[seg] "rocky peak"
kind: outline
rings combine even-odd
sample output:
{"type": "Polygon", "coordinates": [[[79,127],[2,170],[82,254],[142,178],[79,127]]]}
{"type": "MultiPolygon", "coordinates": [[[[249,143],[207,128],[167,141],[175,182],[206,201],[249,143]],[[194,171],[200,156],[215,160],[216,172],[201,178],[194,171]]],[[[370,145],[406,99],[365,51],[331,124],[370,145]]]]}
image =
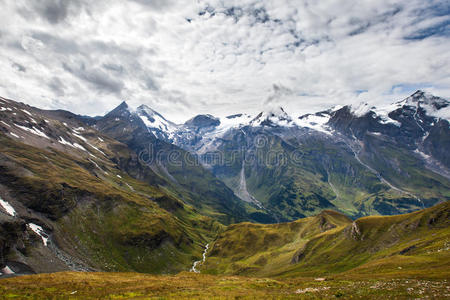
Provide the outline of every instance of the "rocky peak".
{"type": "MultiPolygon", "coordinates": [[[[433,113],[449,107],[450,105],[450,101],[443,98],[437,97],[429,93],[419,90],[407,98],[402,101],[398,102],[399,104],[409,106],[421,107],[425,109],[429,113],[433,114],[433,113]]],[[[449,117],[447,114],[447,120],[449,117]]]]}
{"type": "Polygon", "coordinates": [[[191,119],[185,122],[185,125],[189,127],[195,127],[199,128],[208,127],[216,127],[220,125],[221,123],[219,119],[209,114],[205,114],[207,115],[198,115],[191,119]]]}
{"type": "Polygon", "coordinates": [[[121,104],[104,116],[107,117],[125,117],[130,115],[130,109],[126,101],[123,101],[121,104]]]}
{"type": "Polygon", "coordinates": [[[250,125],[255,126],[268,126],[272,127],[277,126],[290,126],[294,125],[291,118],[285,111],[282,107],[277,107],[266,111],[262,112],[255,117],[251,122],[250,120],[250,125]]]}

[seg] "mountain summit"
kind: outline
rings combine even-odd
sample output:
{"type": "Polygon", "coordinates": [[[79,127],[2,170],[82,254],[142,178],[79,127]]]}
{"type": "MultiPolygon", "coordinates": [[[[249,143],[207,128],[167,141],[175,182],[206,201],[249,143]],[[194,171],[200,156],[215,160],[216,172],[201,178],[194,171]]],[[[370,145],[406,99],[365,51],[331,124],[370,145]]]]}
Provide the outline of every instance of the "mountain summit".
{"type": "Polygon", "coordinates": [[[137,108],[135,113],[138,115],[150,131],[157,137],[161,139],[170,139],[175,131],[177,130],[178,126],[172,122],[167,120],[160,114],[146,105],[142,105],[137,108]]]}
{"type": "Polygon", "coordinates": [[[259,113],[249,124],[252,126],[293,126],[292,119],[285,111],[282,107],[278,107],[259,113]]]}

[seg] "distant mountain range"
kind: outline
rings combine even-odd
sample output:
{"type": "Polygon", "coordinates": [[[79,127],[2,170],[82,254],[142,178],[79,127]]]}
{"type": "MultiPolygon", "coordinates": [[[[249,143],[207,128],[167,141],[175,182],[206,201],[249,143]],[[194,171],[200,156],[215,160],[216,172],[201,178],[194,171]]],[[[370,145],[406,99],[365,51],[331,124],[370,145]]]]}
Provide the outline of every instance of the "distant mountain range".
{"type": "Polygon", "coordinates": [[[367,105],[335,107],[326,111],[299,116],[278,107],[255,115],[235,114],[221,119],[210,115],[199,115],[182,124],[175,124],[147,106],[132,109],[124,102],[103,117],[87,117],[60,110],[52,111],[43,110],[0,97],[0,268],[2,273],[50,272],[64,270],[128,270],[156,273],[173,273],[191,268],[193,262],[202,256],[204,246],[224,231],[226,225],[247,221],[255,223],[281,223],[317,215],[324,210],[336,210],[346,226],[354,219],[370,215],[388,215],[408,213],[450,200],[450,104],[447,100],[418,91],[408,98],[384,107],[372,107],[367,105]]]}
{"type": "MultiPolygon", "coordinates": [[[[264,211],[266,215],[279,221],[287,221],[317,213],[324,208],[336,209],[354,217],[375,214],[388,214],[403,213],[429,206],[449,198],[450,159],[446,149],[450,149],[449,130],[450,108],[449,101],[423,92],[418,91],[406,99],[381,108],[367,105],[337,107],[321,112],[299,116],[291,116],[282,108],[262,112],[255,116],[236,114],[220,119],[210,115],[199,115],[180,125],[168,121],[160,114],[144,105],[130,113],[139,117],[145,126],[156,138],[179,147],[196,155],[205,167],[228,186],[242,200],[255,204],[264,211]],[[269,155],[278,155],[284,159],[283,164],[275,163],[269,155]]],[[[259,221],[270,221],[266,216],[260,215],[259,221]]],[[[123,103],[122,109],[130,111],[123,103]]]]}

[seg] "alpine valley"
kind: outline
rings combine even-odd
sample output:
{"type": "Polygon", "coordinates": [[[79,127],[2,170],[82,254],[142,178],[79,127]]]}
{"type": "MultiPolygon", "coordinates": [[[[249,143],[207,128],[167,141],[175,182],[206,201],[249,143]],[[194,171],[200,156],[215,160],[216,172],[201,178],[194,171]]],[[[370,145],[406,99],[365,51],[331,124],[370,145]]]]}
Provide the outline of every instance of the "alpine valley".
{"type": "Polygon", "coordinates": [[[146,105],[132,108],[124,102],[104,116],[88,117],[61,110],[42,110],[0,96],[0,277],[14,277],[0,280],[0,295],[22,297],[70,297],[75,290],[80,299],[95,298],[172,296],[201,298],[250,296],[257,297],[296,297],[300,294],[321,291],[324,298],[355,293],[350,283],[358,282],[362,287],[360,297],[374,296],[372,285],[383,285],[392,280],[391,292],[401,297],[408,297],[450,293],[444,279],[450,277],[450,122],[450,101],[418,90],[407,98],[382,107],[367,105],[334,107],[317,113],[301,115],[277,107],[252,116],[238,113],[222,118],[201,114],[181,124],[175,124],[146,105]],[[413,278],[417,284],[438,280],[424,289],[410,290],[405,278],[413,278]],[[15,277],[16,275],[63,272],[62,273],[15,277]],[[154,274],[120,273],[104,273],[100,272],[136,272],[154,274]]]}

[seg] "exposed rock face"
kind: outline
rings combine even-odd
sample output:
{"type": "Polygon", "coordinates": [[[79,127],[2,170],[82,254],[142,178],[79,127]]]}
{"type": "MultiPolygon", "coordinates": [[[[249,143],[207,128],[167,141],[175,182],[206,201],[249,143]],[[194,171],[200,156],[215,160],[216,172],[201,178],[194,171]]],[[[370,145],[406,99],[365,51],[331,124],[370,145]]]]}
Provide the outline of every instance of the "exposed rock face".
{"type": "Polygon", "coordinates": [[[448,168],[449,167],[448,156],[443,155],[442,150],[437,149],[437,144],[441,145],[440,149],[445,149],[449,142],[450,130],[450,101],[427,94],[421,91],[418,91],[411,96],[386,108],[381,109],[373,108],[367,108],[363,112],[353,111],[352,107],[346,106],[333,113],[331,118],[328,123],[333,128],[351,138],[365,141],[366,135],[375,133],[383,136],[393,143],[397,146],[412,151],[418,149],[425,152],[439,161],[448,168]]]}
{"type": "Polygon", "coordinates": [[[352,238],[356,240],[360,240],[361,238],[361,234],[360,230],[356,221],[352,223],[350,234],[352,238]]]}

